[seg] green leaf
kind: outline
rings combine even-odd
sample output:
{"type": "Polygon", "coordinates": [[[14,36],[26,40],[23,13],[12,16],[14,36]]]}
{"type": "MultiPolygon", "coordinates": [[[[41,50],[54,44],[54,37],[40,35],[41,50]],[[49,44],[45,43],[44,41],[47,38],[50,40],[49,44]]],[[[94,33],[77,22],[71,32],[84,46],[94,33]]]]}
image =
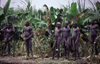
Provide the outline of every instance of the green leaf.
{"type": "Polygon", "coordinates": [[[72,14],[74,16],[78,14],[77,5],[77,4],[73,2],[71,5],[70,14],[72,14]]]}
{"type": "Polygon", "coordinates": [[[9,8],[11,0],[8,0],[5,6],[4,7],[4,14],[6,15],[7,12],[9,8]]]}
{"type": "Polygon", "coordinates": [[[50,9],[50,14],[52,23],[54,23],[55,19],[55,13],[56,13],[54,8],[52,6],[50,9]]]}
{"type": "Polygon", "coordinates": [[[0,16],[4,13],[2,8],[0,8],[0,16]]]}

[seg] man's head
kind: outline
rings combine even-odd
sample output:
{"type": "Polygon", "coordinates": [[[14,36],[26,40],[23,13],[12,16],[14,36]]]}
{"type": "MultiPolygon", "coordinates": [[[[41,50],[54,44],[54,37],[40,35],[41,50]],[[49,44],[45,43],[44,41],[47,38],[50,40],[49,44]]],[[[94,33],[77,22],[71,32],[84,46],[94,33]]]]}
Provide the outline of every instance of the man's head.
{"type": "Polygon", "coordinates": [[[93,26],[96,22],[96,20],[92,20],[91,23],[93,26]]]}
{"type": "Polygon", "coordinates": [[[57,22],[56,24],[58,28],[61,28],[61,22],[57,22]]]}
{"type": "Polygon", "coordinates": [[[12,23],[10,22],[8,22],[7,27],[10,28],[12,27],[12,23]]]}
{"type": "Polygon", "coordinates": [[[78,25],[76,21],[73,25],[74,28],[77,28],[78,25]]]}
{"type": "Polygon", "coordinates": [[[67,27],[69,23],[68,21],[65,21],[65,27],[67,27]]]}
{"type": "Polygon", "coordinates": [[[25,26],[29,26],[30,24],[29,25],[29,20],[26,20],[25,25],[25,26]]]}

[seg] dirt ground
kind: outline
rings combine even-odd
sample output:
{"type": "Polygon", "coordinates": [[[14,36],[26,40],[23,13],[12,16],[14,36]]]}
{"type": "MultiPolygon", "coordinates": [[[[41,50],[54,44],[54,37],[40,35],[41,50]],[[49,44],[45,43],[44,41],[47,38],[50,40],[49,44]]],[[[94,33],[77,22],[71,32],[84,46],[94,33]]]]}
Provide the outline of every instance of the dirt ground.
{"type": "Polygon", "coordinates": [[[0,64],[100,64],[100,54],[99,55],[84,57],[82,57],[80,58],[75,61],[74,62],[73,58],[69,58],[69,60],[65,59],[62,57],[58,60],[55,58],[56,59],[52,60],[52,57],[45,58],[33,57],[36,59],[32,60],[30,57],[27,61],[26,56],[15,56],[17,57],[9,56],[0,56],[0,64]]]}
{"type": "Polygon", "coordinates": [[[58,60],[55,58],[55,60],[52,60],[51,57],[47,58],[35,58],[33,61],[31,58],[27,60],[25,56],[19,56],[15,57],[9,56],[10,57],[4,56],[6,57],[0,57],[0,64],[89,64],[86,59],[82,58],[79,59],[75,61],[72,60],[74,59],[65,60],[67,59],[61,58],[58,60]]]}

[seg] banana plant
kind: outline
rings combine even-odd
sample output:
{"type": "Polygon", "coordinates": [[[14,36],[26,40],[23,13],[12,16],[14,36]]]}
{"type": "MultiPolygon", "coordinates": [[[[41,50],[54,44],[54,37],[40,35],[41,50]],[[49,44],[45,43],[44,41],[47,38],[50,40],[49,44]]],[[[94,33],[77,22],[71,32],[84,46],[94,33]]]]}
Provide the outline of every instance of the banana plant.
{"type": "MultiPolygon", "coordinates": [[[[5,8],[0,8],[0,21],[3,21],[7,15],[10,4],[11,0],[8,0],[4,7],[5,8]]],[[[0,25],[1,25],[1,24],[0,23],[0,25]]]]}

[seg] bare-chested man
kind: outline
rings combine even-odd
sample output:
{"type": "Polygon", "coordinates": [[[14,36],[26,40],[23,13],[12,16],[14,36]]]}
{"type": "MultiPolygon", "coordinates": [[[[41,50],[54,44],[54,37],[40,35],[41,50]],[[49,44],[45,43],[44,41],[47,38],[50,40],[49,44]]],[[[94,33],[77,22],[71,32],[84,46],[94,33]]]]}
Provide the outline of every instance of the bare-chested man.
{"type": "Polygon", "coordinates": [[[65,22],[65,26],[66,27],[62,28],[62,37],[64,45],[65,52],[64,55],[65,53],[65,58],[67,58],[69,57],[69,51],[70,39],[71,34],[70,33],[70,29],[68,25],[70,23],[67,21],[65,22]],[[67,54],[67,57],[66,56],[67,54]]]}
{"type": "MultiPolygon", "coordinates": [[[[29,21],[28,19],[25,23],[24,30],[23,31],[25,43],[26,47],[27,55],[29,58],[29,53],[31,53],[32,57],[33,60],[34,58],[33,57],[32,44],[32,39],[34,35],[33,36],[33,32],[32,28],[29,23],[29,21]]],[[[28,58],[27,57],[27,59],[28,59],[28,58]]]]}
{"type": "Polygon", "coordinates": [[[15,30],[11,22],[8,22],[7,26],[3,29],[1,30],[4,31],[4,37],[5,41],[4,50],[6,50],[7,45],[8,47],[8,54],[10,57],[11,53],[11,43],[10,43],[12,40],[13,39],[15,30]]]}
{"type": "Polygon", "coordinates": [[[55,54],[56,50],[55,52],[56,48],[56,46],[58,51],[57,54],[57,59],[59,59],[60,52],[60,48],[61,36],[61,22],[57,22],[56,25],[58,27],[55,27],[55,41],[53,45],[53,55],[52,59],[54,59],[55,54]]]}
{"type": "Polygon", "coordinates": [[[75,59],[74,59],[75,61],[78,56],[79,58],[79,53],[78,49],[79,45],[79,34],[80,36],[79,32],[80,34],[79,30],[78,25],[77,23],[74,23],[73,26],[72,38],[72,42],[74,50],[74,55],[75,59]]]}
{"type": "Polygon", "coordinates": [[[97,21],[93,20],[92,20],[91,24],[92,23],[89,27],[90,31],[90,40],[92,47],[92,55],[94,50],[96,55],[97,53],[98,55],[97,46],[97,41],[96,43],[97,38],[98,34],[99,36],[98,31],[98,25],[94,23],[97,21]]]}

